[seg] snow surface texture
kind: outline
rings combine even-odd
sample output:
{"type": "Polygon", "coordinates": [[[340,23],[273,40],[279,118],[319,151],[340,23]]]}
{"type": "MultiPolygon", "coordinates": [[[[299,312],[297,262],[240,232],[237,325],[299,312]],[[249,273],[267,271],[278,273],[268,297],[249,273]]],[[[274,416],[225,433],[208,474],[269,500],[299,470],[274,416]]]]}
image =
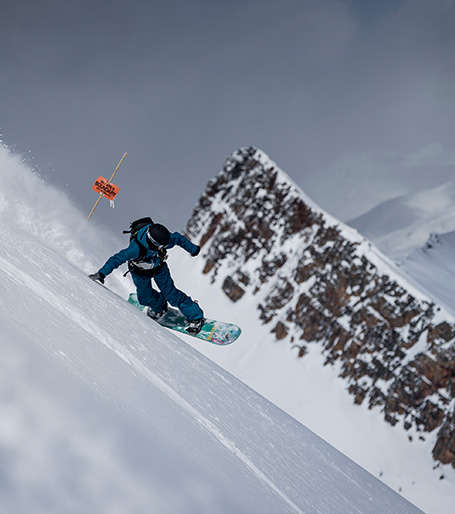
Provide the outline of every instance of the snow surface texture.
{"type": "MultiPolygon", "coordinates": [[[[0,147],[0,340],[3,348],[0,363],[0,469],[1,475],[0,506],[7,513],[197,513],[284,512],[327,513],[411,513],[419,510],[329,445],[327,443],[162,327],[155,324],[117,295],[91,282],[84,274],[97,268],[94,262],[116,242],[85,223],[84,216],[70,206],[64,195],[45,184],[5,150],[0,147]]],[[[110,278],[110,285],[125,297],[125,288],[117,279],[118,275],[110,278]]]]}
{"type": "MultiPolygon", "coordinates": [[[[264,300],[261,292],[251,296],[248,292],[235,305],[225,296],[218,296],[224,277],[233,273],[239,263],[227,258],[218,272],[215,283],[211,274],[203,275],[204,259],[199,259],[197,265],[202,277],[195,283],[188,271],[188,266],[196,266],[177,253],[171,260],[177,281],[194,294],[212,317],[217,312],[229,313],[231,320],[238,322],[244,330],[244,337],[223,352],[195,345],[200,350],[315,431],[359,463],[428,512],[444,513],[451,509],[455,498],[455,472],[450,466],[440,466],[435,470],[431,452],[435,439],[435,433],[425,435],[424,440],[413,430],[406,431],[399,425],[393,427],[383,422],[383,414],[379,409],[370,411],[362,407],[355,406],[346,391],[347,383],[338,377],[340,367],[323,367],[324,359],[317,344],[307,346],[309,353],[302,359],[296,359],[298,349],[290,350],[290,346],[274,340],[270,325],[264,326],[257,321],[257,305],[264,300]],[[414,442],[410,444],[408,436],[413,436],[414,442]]],[[[330,217],[306,197],[302,195],[315,211],[321,212],[329,222],[338,225],[346,238],[359,242],[363,252],[382,274],[390,275],[418,299],[429,300],[391,261],[355,231],[330,217]]],[[[224,197],[210,208],[220,212],[226,209],[224,197]]],[[[260,266],[260,258],[253,257],[248,263],[249,270],[260,266]]],[[[260,157],[266,163],[265,168],[278,169],[263,153],[260,157]]],[[[279,180],[294,185],[287,175],[279,170],[279,180]]],[[[449,313],[443,312],[441,319],[452,319],[449,313]]],[[[232,180],[229,184],[230,191],[236,190],[232,180]]],[[[231,226],[235,234],[235,218],[231,226]]],[[[418,349],[408,354],[410,359],[418,349]]],[[[272,253],[267,257],[272,261],[274,257],[272,253]]]]}

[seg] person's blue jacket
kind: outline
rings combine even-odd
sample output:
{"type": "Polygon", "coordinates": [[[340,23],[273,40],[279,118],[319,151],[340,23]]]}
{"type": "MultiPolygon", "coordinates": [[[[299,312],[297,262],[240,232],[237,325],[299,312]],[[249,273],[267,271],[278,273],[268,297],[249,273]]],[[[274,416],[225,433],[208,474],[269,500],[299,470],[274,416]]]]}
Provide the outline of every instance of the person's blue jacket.
{"type": "MultiPolygon", "coordinates": [[[[140,229],[135,239],[131,239],[129,246],[110,257],[99,272],[106,276],[125,262],[139,258],[141,254],[141,249],[138,242],[147,250],[142,260],[149,263],[153,263],[154,267],[158,267],[162,262],[162,258],[159,256],[158,251],[150,249],[147,243],[146,234],[148,226],[140,229]]],[[[191,242],[184,236],[177,232],[170,233],[170,239],[169,244],[164,248],[167,250],[177,245],[186,250],[190,255],[195,256],[199,252],[199,247],[191,242]]]]}

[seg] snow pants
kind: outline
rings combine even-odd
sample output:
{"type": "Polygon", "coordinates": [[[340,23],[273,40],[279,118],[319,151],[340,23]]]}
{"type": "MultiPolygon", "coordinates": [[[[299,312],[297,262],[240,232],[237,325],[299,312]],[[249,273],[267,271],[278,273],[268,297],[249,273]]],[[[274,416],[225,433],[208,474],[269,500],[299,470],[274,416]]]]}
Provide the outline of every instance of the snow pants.
{"type": "Polygon", "coordinates": [[[137,289],[137,296],[140,304],[151,307],[154,312],[161,312],[166,300],[173,306],[177,307],[188,320],[195,320],[203,317],[203,312],[197,303],[196,303],[188,296],[183,292],[176,288],[173,281],[166,263],[160,269],[153,277],[144,276],[131,271],[131,275],[134,283],[137,289]],[[152,287],[152,277],[159,289],[159,292],[152,287]]]}

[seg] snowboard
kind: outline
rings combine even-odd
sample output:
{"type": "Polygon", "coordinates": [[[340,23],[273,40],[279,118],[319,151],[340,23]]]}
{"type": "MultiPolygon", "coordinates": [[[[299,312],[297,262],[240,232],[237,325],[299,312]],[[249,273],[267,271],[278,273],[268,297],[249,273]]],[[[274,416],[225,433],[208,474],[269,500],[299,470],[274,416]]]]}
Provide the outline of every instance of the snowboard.
{"type": "MultiPolygon", "coordinates": [[[[165,315],[156,322],[165,327],[217,345],[225,346],[234,342],[240,335],[241,329],[234,324],[210,319],[206,319],[204,324],[200,332],[196,334],[190,334],[185,329],[185,318],[178,309],[168,306],[168,310],[165,315]]],[[[142,311],[147,308],[138,302],[136,293],[131,293],[127,301],[142,311]]]]}

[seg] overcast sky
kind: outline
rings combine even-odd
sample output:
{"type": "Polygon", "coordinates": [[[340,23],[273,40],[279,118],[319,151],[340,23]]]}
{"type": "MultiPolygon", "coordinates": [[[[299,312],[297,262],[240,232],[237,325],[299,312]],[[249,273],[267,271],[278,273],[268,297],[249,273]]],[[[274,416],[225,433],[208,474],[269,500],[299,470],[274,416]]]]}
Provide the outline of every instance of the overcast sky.
{"type": "Polygon", "coordinates": [[[122,1],[0,0],[0,134],[5,143],[28,157],[45,178],[63,188],[87,214],[97,196],[90,188],[97,175],[109,176],[124,150],[129,154],[115,182],[122,188],[114,211],[104,201],[94,219],[119,231],[135,216],[150,215],[175,230],[182,229],[207,181],[217,173],[227,155],[240,146],[255,145],[263,149],[320,205],[345,221],[384,199],[450,179],[455,171],[455,3],[451,0],[290,0],[270,1],[204,0],[122,1]]]}

